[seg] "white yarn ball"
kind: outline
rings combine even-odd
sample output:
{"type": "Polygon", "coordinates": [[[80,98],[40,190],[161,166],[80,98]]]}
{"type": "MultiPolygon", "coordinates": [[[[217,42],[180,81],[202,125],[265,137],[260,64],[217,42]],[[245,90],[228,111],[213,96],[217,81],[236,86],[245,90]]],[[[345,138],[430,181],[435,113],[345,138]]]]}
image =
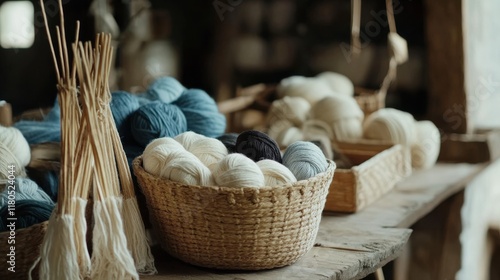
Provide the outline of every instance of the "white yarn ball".
{"type": "Polygon", "coordinates": [[[311,107],[310,103],[305,99],[301,97],[294,97],[286,96],[282,98],[275,100],[272,104],[269,110],[267,117],[267,123],[272,124],[280,120],[288,120],[296,126],[301,126],[304,121],[306,120],[311,107]]]}
{"type": "Polygon", "coordinates": [[[161,176],[170,180],[189,185],[209,186],[214,185],[212,174],[210,170],[195,156],[187,151],[182,151],[184,152],[179,153],[179,156],[174,158],[166,164],[166,166],[161,171],[161,176]]]}
{"type": "Polygon", "coordinates": [[[382,140],[394,144],[400,144],[408,146],[414,143],[416,139],[415,121],[412,115],[406,112],[391,108],[383,108],[373,113],[365,119],[364,128],[364,138],[382,140]]]}
{"type": "Polygon", "coordinates": [[[277,92],[279,96],[283,97],[285,95],[283,94],[287,86],[301,83],[307,80],[307,77],[301,76],[299,76],[295,75],[297,76],[292,76],[285,78],[281,80],[277,87],[277,92]]]}
{"type": "Polygon", "coordinates": [[[304,135],[301,129],[300,129],[296,127],[291,127],[287,129],[283,131],[282,131],[276,139],[276,141],[279,145],[281,147],[286,147],[297,141],[305,140],[304,139],[304,135]]]}
{"type": "Polygon", "coordinates": [[[171,148],[169,149],[177,149],[182,150],[184,149],[182,145],[172,138],[168,137],[161,137],[163,138],[159,138],[155,139],[148,144],[145,149],[143,153],[144,154],[148,154],[155,148],[162,145],[166,145],[167,146],[171,148]]]}
{"type": "Polygon", "coordinates": [[[175,148],[168,145],[160,145],[143,154],[143,166],[146,171],[153,175],[157,176],[161,176],[162,171],[170,161],[177,157],[183,156],[186,152],[183,148],[181,149],[175,148]]]}
{"type": "Polygon", "coordinates": [[[341,74],[333,72],[324,72],[317,75],[317,78],[325,82],[332,90],[334,92],[341,95],[349,96],[353,96],[354,94],[354,86],[351,80],[345,76],[341,74]]]}
{"type": "Polygon", "coordinates": [[[18,160],[19,164],[21,164],[23,168],[28,165],[31,159],[31,152],[30,147],[27,141],[22,134],[17,128],[13,127],[6,127],[0,126],[0,142],[4,144],[18,160]]]}
{"type": "Polygon", "coordinates": [[[258,161],[257,164],[261,170],[264,176],[265,184],[267,186],[284,185],[288,183],[293,183],[297,181],[297,180],[291,171],[286,167],[278,162],[273,160],[265,159],[264,160],[258,161]]]}
{"type": "Polygon", "coordinates": [[[363,128],[362,124],[364,117],[364,113],[359,107],[357,103],[353,98],[342,96],[331,96],[323,99],[312,107],[310,114],[311,119],[321,120],[329,125],[333,133],[333,140],[342,141],[361,138],[363,134],[363,128]]]}
{"type": "Polygon", "coordinates": [[[212,174],[215,182],[218,186],[229,187],[260,187],[265,186],[265,181],[263,173],[257,164],[252,160],[242,154],[234,153],[235,154],[230,154],[220,161],[215,167],[212,174]]]}
{"type": "Polygon", "coordinates": [[[415,123],[416,133],[416,141],[411,147],[412,166],[417,169],[426,169],[432,167],[436,162],[439,155],[441,142],[441,136],[438,128],[430,121],[420,121],[415,123]]]}
{"type": "Polygon", "coordinates": [[[298,79],[298,81],[291,82],[279,85],[277,91],[280,97],[288,96],[293,97],[301,97],[305,99],[312,105],[313,105],[320,100],[328,96],[336,95],[327,84],[320,80],[315,78],[306,78],[304,79],[298,79]]]}
{"type": "Polygon", "coordinates": [[[284,120],[279,120],[271,124],[270,125],[267,131],[268,136],[273,139],[277,139],[282,132],[294,126],[289,120],[286,120],[282,119],[284,120]]]}
{"type": "Polygon", "coordinates": [[[192,144],[197,141],[201,139],[205,138],[205,136],[200,134],[198,134],[192,131],[188,131],[174,137],[175,140],[179,143],[187,150],[189,150],[190,149],[192,144]]]}
{"type": "Polygon", "coordinates": [[[221,161],[224,157],[228,155],[228,151],[225,145],[220,141],[218,139],[205,137],[197,140],[190,145],[188,151],[197,157],[203,164],[211,169],[213,164],[216,164],[221,161]]]}

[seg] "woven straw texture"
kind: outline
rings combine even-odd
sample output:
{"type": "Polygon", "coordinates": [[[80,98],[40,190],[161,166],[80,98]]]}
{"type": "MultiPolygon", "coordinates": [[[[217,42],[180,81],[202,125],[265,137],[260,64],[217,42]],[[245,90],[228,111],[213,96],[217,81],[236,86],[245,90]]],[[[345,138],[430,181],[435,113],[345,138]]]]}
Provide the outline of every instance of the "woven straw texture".
{"type": "Polygon", "coordinates": [[[327,171],[307,180],[284,186],[256,188],[239,188],[196,186],[185,185],[151,175],[142,168],[142,156],[134,159],[133,168],[146,199],[154,230],[158,235],[161,246],[173,256],[192,264],[211,268],[253,270],[274,268],[292,264],[312,248],[317,234],[322,212],[336,166],[330,161],[327,171]]]}
{"type": "Polygon", "coordinates": [[[375,201],[393,188],[397,182],[411,174],[411,160],[408,149],[400,145],[396,145],[384,151],[383,151],[366,161],[350,169],[338,169],[335,176],[326,203],[325,210],[350,213],[358,211],[375,201]]]}
{"type": "MultiPolygon", "coordinates": [[[[0,269],[0,279],[19,280],[23,280],[28,279],[28,274],[30,269],[40,254],[39,249],[44,237],[47,228],[48,222],[43,222],[24,229],[17,230],[15,233],[15,244],[9,244],[8,242],[10,234],[10,231],[2,232],[0,234],[0,261],[2,269],[0,269]],[[15,246],[15,273],[6,269],[11,266],[7,262],[10,257],[6,255],[10,252],[10,246],[15,246]]],[[[38,279],[38,269],[34,269],[32,273],[33,279],[38,279]]]]}

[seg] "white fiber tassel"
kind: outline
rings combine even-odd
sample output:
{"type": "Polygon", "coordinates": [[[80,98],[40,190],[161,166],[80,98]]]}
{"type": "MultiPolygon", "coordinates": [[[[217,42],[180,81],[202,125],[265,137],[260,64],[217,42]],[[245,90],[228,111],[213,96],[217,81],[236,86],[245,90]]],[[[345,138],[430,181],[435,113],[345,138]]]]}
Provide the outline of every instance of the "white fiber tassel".
{"type": "MultiPolygon", "coordinates": [[[[124,232],[121,214],[122,204],[122,199],[119,197],[105,197],[102,201],[98,200],[94,200],[94,215],[93,246],[91,278],[94,280],[125,279],[139,279],[132,256],[127,247],[127,241],[124,232]]],[[[72,279],[70,278],[56,278],[59,279],[72,279]]]]}
{"type": "Polygon", "coordinates": [[[87,231],[87,224],[85,215],[86,213],[86,209],[87,201],[81,198],[76,198],[76,197],[72,199],[76,206],[75,219],[75,238],[78,256],[78,263],[80,270],[81,279],[86,279],[90,277],[91,267],[91,261],[87,245],[86,235],[87,231]]]}
{"type": "Polygon", "coordinates": [[[74,229],[75,225],[73,216],[68,214],[58,215],[54,211],[50,218],[47,230],[45,234],[43,242],[40,249],[40,274],[39,276],[41,280],[66,279],[80,279],[80,275],[76,251],[74,229]]]}
{"type": "Polygon", "coordinates": [[[157,272],[154,263],[154,258],[151,252],[148,240],[140,213],[136,198],[127,198],[124,200],[123,211],[123,222],[125,234],[127,238],[128,247],[135,261],[135,266],[139,274],[148,275],[156,274],[157,272]]]}

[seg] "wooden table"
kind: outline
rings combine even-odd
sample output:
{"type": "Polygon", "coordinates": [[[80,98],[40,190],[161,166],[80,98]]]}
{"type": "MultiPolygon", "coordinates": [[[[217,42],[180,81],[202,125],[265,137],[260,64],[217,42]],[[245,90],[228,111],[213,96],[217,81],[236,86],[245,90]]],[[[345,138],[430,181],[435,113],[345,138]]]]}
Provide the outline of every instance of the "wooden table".
{"type": "Polygon", "coordinates": [[[140,279],[153,280],[180,279],[252,280],[301,279],[359,279],[364,277],[393,260],[402,253],[412,231],[409,227],[433,210],[445,200],[465,187],[468,181],[484,168],[485,164],[439,164],[429,170],[418,171],[395,187],[392,191],[362,211],[355,214],[343,214],[325,213],[322,220],[315,247],[305,256],[293,265],[281,268],[263,271],[252,272],[224,271],[195,267],[175,259],[157,248],[155,250],[156,264],[160,274],[153,276],[145,276],[140,279]]]}

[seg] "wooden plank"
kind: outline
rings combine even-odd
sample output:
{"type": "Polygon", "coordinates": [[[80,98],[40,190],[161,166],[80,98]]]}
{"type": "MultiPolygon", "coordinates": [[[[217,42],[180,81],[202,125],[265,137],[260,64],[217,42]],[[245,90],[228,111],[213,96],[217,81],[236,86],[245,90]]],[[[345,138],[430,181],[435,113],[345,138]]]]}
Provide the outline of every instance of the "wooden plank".
{"type": "Polygon", "coordinates": [[[262,271],[226,271],[196,267],[182,262],[170,256],[157,248],[154,253],[156,257],[156,265],[159,270],[159,274],[154,276],[144,276],[140,279],[155,280],[183,279],[188,280],[206,279],[229,280],[247,280],[306,279],[310,280],[319,279],[331,279],[335,280],[360,279],[373,272],[395,258],[401,252],[411,233],[409,229],[391,229],[374,227],[358,226],[335,223],[333,217],[324,217],[316,241],[315,247],[296,263],[290,266],[262,271]]]}
{"type": "Polygon", "coordinates": [[[429,90],[428,93],[428,110],[430,119],[440,128],[446,132],[457,133],[464,133],[468,132],[468,120],[465,112],[467,112],[467,98],[465,89],[464,52],[462,5],[462,1],[450,0],[435,1],[433,0],[424,1],[426,14],[425,19],[428,65],[429,90]]]}
{"type": "Polygon", "coordinates": [[[416,171],[409,177],[396,185],[392,191],[376,201],[369,207],[353,215],[349,215],[331,212],[327,214],[336,217],[337,222],[361,224],[366,224],[384,227],[408,227],[437,207],[442,201],[461,190],[463,190],[468,182],[473,179],[475,175],[485,168],[488,164],[452,164],[440,163],[429,169],[416,171]]]}

